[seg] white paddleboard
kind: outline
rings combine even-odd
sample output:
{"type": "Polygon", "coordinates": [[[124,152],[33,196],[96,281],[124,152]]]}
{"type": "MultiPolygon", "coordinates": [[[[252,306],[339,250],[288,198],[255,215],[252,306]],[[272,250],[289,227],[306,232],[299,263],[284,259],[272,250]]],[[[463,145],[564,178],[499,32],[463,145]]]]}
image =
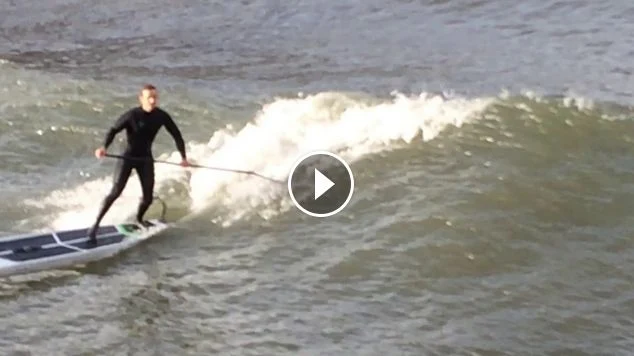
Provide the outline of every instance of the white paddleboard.
{"type": "Polygon", "coordinates": [[[167,228],[171,225],[158,219],[149,220],[152,226],[147,227],[134,223],[124,223],[100,226],[97,235],[97,244],[89,243],[88,228],[38,233],[24,234],[4,237],[0,237],[0,277],[24,274],[82,264],[107,258],[132,247],[167,228]]]}

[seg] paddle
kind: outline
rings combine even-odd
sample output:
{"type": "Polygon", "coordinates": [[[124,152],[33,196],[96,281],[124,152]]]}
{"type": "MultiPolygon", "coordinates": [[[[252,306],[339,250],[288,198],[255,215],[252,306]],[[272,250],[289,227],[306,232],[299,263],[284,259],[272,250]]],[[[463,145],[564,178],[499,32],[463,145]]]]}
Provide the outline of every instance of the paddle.
{"type": "MultiPolygon", "coordinates": [[[[285,184],[285,182],[268,177],[260,174],[256,172],[252,171],[233,169],[218,167],[207,166],[194,164],[191,164],[187,167],[201,168],[221,171],[225,171],[244,174],[253,175],[277,183],[281,184],[285,184]]],[[[107,157],[120,159],[127,160],[146,161],[148,159],[142,158],[126,157],[121,155],[109,154],[104,155],[107,157]]],[[[160,163],[180,166],[180,163],[158,160],[152,160],[156,163],[160,163]]]]}

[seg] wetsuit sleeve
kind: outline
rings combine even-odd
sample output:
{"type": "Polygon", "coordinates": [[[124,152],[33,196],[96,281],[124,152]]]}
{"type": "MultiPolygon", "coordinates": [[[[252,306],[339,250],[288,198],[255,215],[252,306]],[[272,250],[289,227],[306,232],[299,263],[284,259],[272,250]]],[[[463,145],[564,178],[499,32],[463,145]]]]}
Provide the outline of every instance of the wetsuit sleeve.
{"type": "Polygon", "coordinates": [[[107,149],[114,139],[115,136],[127,126],[128,122],[132,116],[130,110],[119,117],[117,121],[111,126],[106,135],[103,143],[103,147],[107,149]]]}
{"type": "Polygon", "coordinates": [[[165,126],[167,130],[175,141],[177,148],[181,155],[182,159],[186,159],[187,158],[186,154],[185,145],[183,138],[179,129],[169,114],[165,113],[165,126]]]}

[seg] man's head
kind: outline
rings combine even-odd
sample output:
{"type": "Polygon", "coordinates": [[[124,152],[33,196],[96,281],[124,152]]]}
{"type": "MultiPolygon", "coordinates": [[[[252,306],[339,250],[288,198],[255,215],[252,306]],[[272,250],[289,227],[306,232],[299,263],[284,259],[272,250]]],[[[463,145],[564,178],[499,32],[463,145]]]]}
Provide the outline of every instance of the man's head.
{"type": "Polygon", "coordinates": [[[158,106],[158,96],[156,88],[150,84],[145,84],[141,89],[139,96],[139,100],[140,104],[144,111],[151,112],[154,108],[158,106]]]}

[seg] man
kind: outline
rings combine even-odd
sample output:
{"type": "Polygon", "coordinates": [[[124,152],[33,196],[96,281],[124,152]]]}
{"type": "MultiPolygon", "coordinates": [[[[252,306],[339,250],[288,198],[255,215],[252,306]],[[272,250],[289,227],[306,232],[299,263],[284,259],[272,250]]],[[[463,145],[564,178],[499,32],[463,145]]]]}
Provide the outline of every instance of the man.
{"type": "Polygon", "coordinates": [[[90,242],[96,243],[96,232],[102,219],[111,206],[123,191],[133,168],[137,173],[141,184],[143,196],[138,208],[136,219],[142,226],[147,226],[143,216],[153,201],[154,179],[154,164],[152,152],[152,144],[159,130],[164,126],[172,137],[182,158],[181,166],[185,167],[190,166],[186,155],[184,141],[178,128],[169,114],[158,107],[158,97],[156,88],[152,85],[148,84],[141,88],[138,98],[140,106],[131,109],[121,115],[107,133],[102,147],[98,148],[95,152],[97,158],[105,157],[107,149],[118,133],[125,129],[127,136],[127,146],[123,154],[124,158],[117,163],[112,189],[103,201],[95,222],[89,232],[90,242]]]}

